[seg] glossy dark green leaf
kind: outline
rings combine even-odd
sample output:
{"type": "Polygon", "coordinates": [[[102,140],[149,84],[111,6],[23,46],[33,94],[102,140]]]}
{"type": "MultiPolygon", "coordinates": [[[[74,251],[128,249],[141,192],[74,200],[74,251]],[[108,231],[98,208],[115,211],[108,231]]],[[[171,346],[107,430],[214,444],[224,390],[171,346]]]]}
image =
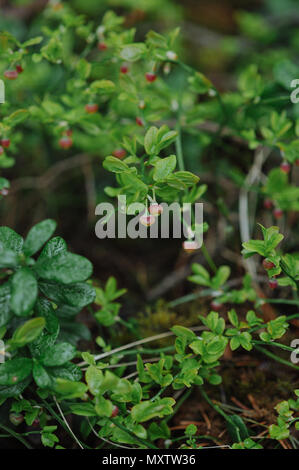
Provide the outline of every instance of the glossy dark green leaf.
{"type": "Polygon", "coordinates": [[[23,248],[24,252],[27,256],[31,256],[37,252],[47,241],[52,235],[55,230],[57,225],[55,221],[50,219],[46,219],[32,227],[29,232],[25,240],[23,248]]]}
{"type": "Polygon", "coordinates": [[[67,252],[64,252],[48,259],[43,258],[36,263],[35,268],[38,275],[43,279],[60,283],[68,284],[85,281],[92,275],[92,265],[89,260],[81,256],[67,252]]]}
{"type": "Polygon", "coordinates": [[[71,345],[67,343],[59,343],[49,347],[47,350],[46,350],[41,358],[41,361],[44,366],[58,366],[62,365],[73,358],[76,353],[76,349],[71,345]]]}
{"type": "Polygon", "coordinates": [[[27,321],[22,325],[16,329],[14,333],[10,342],[13,347],[21,347],[35,340],[41,333],[46,323],[45,319],[42,317],[37,317],[27,321]]]}
{"type": "Polygon", "coordinates": [[[1,227],[0,228],[0,241],[6,249],[14,251],[14,252],[19,254],[22,250],[23,246],[23,238],[19,235],[13,230],[8,227],[3,226],[1,227]]]}
{"type": "Polygon", "coordinates": [[[37,298],[38,290],[37,283],[36,279],[32,273],[29,268],[22,268],[13,275],[11,282],[11,308],[14,313],[19,316],[28,316],[31,312],[37,298]]]}
{"type": "Polygon", "coordinates": [[[80,309],[89,304],[93,302],[95,298],[95,292],[94,288],[90,285],[85,283],[77,283],[69,285],[56,284],[56,283],[41,281],[39,283],[39,287],[43,294],[58,304],[64,304],[80,309]]]}
{"type": "Polygon", "coordinates": [[[10,308],[10,303],[11,293],[10,284],[6,283],[0,286],[0,327],[1,327],[7,324],[7,323],[11,317],[10,308]]]}
{"type": "Polygon", "coordinates": [[[35,361],[33,365],[33,377],[38,387],[43,388],[47,388],[51,386],[51,379],[49,375],[46,370],[39,362],[35,361]]]}
{"type": "Polygon", "coordinates": [[[7,385],[11,386],[23,381],[25,378],[29,376],[32,370],[32,360],[29,358],[22,357],[20,358],[16,358],[11,360],[7,360],[4,364],[0,364],[0,385],[7,385]]]}

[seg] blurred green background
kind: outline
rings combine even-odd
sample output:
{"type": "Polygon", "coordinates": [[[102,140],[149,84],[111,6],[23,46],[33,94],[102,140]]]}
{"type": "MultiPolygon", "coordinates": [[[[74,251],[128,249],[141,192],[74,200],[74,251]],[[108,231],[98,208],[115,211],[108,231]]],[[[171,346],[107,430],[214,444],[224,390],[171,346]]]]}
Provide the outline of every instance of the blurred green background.
{"type": "MultiPolygon", "coordinates": [[[[69,4],[80,14],[84,14],[96,24],[100,24],[103,13],[110,9],[125,17],[125,26],[136,28],[136,40],[142,40],[150,29],[163,33],[180,25],[181,30],[179,49],[185,62],[189,63],[208,76],[220,91],[229,92],[235,89],[239,72],[248,64],[256,63],[269,82],[274,73],[278,74],[281,82],[287,81],[286,69],[298,61],[299,53],[299,0],[100,0],[69,0],[69,4]]],[[[121,284],[141,296],[159,281],[163,276],[186,263],[186,259],[178,256],[181,244],[180,240],[138,241],[133,243],[129,240],[97,240],[94,234],[95,219],[88,220],[86,206],[86,177],[80,168],[72,168],[58,178],[54,185],[43,191],[33,187],[27,187],[13,194],[1,204],[1,224],[9,225],[22,234],[36,222],[46,217],[55,218],[58,222],[58,233],[67,239],[72,249],[87,256],[95,264],[95,275],[103,281],[111,274],[117,277],[121,284]]],[[[12,1],[0,0],[1,13],[0,20],[0,30],[8,30],[22,40],[26,37],[40,34],[39,14],[48,2],[43,0],[18,0],[12,1]]],[[[52,148],[45,135],[44,148],[37,148],[34,133],[28,133],[26,142],[22,142],[22,152],[18,152],[17,165],[7,171],[6,176],[11,180],[39,176],[45,172],[53,162],[59,160],[63,156],[47,155],[47,149],[52,148]]],[[[184,150],[188,157],[189,170],[195,170],[201,177],[201,182],[209,183],[209,194],[214,200],[225,195],[225,188],[213,187],[213,173],[226,171],[225,163],[218,161],[217,168],[207,168],[203,163],[206,136],[202,134],[193,139],[187,136],[184,142],[184,150]]],[[[95,189],[98,203],[103,195],[103,188],[112,182],[99,163],[89,170],[95,175],[95,189]]],[[[240,171],[246,174],[247,167],[242,164],[250,161],[251,153],[242,151],[242,162],[240,158],[240,149],[230,149],[229,166],[235,165],[236,174],[240,171]]],[[[175,76],[178,87],[180,76],[175,76]]],[[[225,146],[220,150],[225,155],[225,146]]],[[[234,198],[233,192],[227,195],[234,198]]]]}

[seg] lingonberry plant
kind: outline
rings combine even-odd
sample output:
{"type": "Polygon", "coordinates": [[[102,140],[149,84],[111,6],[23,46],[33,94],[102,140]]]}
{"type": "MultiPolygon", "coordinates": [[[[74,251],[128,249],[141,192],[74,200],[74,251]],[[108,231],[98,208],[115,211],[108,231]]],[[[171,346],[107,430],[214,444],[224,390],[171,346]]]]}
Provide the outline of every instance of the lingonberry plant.
{"type": "MultiPolygon", "coordinates": [[[[9,168],[23,166],[22,148],[49,149],[34,154],[40,165],[55,170],[34,180],[41,191],[58,176],[60,167],[72,168],[82,158],[89,204],[125,196],[128,204],[139,203],[146,207],[139,223],[150,228],[163,213],[163,203],[205,203],[208,218],[201,226],[205,242],[201,245],[190,237],[180,243],[179,265],[185,264],[184,277],[200,288],[181,297],[151,303],[182,279],[180,269],[159,285],[157,297],[150,292],[141,318],[133,301],[133,319],[122,314],[120,298],[127,303],[128,290],[118,287],[116,278],[96,267],[94,276],[91,261],[69,251],[63,238],[54,235],[57,223],[47,218],[32,227],[24,238],[7,226],[0,227],[0,338],[4,343],[0,364],[0,427],[7,436],[30,448],[30,433],[38,432],[42,446],[60,448],[68,446],[68,436],[77,448],[104,447],[199,449],[210,442],[236,449],[253,449],[298,446],[298,400],[298,365],[289,358],[295,349],[289,345],[298,330],[299,258],[297,244],[299,200],[298,175],[299,147],[299,120],[290,100],[285,78],[253,63],[243,67],[232,91],[220,92],[211,79],[187,63],[181,55],[179,27],[164,34],[149,30],[144,40],[117,14],[108,10],[97,24],[76,12],[69,3],[49,2],[26,39],[4,31],[0,33],[0,68],[6,87],[6,101],[0,108],[0,202],[29,180],[11,181],[9,168]],[[290,372],[286,388],[282,382],[275,397],[277,422],[273,410],[261,409],[254,399],[254,391],[269,393],[263,370],[274,375],[276,370],[290,372]],[[190,399],[202,420],[181,412],[190,399]],[[103,168],[100,179],[91,178],[90,162],[103,168]],[[223,429],[214,429],[211,421],[220,419],[223,429]],[[232,371],[232,365],[243,370],[243,375],[232,371]],[[215,238],[216,216],[220,226],[215,238]]],[[[257,18],[242,16],[239,20],[244,31],[255,31],[257,18]]],[[[66,202],[81,197],[81,190],[71,187],[66,202]]],[[[147,276],[143,271],[137,278],[140,287],[147,276]]],[[[150,267],[155,263],[155,250],[151,249],[150,267]]],[[[198,228],[192,220],[191,231],[198,228]]]]}

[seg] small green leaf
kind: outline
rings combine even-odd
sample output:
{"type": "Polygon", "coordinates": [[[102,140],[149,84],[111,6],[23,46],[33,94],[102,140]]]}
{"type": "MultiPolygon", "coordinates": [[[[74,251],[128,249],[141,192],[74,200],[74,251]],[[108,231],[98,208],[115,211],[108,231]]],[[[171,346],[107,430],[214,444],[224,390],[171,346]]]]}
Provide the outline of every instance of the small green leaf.
{"type": "Polygon", "coordinates": [[[15,347],[21,347],[33,341],[40,335],[44,328],[46,323],[45,318],[41,317],[36,317],[26,322],[22,325],[16,329],[10,342],[15,347]]]}
{"type": "Polygon", "coordinates": [[[173,411],[172,407],[174,406],[175,402],[174,398],[170,398],[164,397],[166,398],[158,399],[153,402],[149,400],[140,403],[134,406],[131,411],[131,415],[134,420],[139,423],[144,422],[156,417],[161,418],[172,413],[173,411]]]}
{"type": "Polygon", "coordinates": [[[47,388],[51,386],[51,379],[49,375],[45,369],[39,362],[35,361],[33,365],[33,377],[38,387],[43,388],[47,388]]]}
{"type": "Polygon", "coordinates": [[[53,388],[54,391],[65,399],[79,398],[83,396],[86,392],[87,391],[87,387],[84,383],[71,381],[61,378],[57,378],[54,383],[53,388]]]}
{"type": "MultiPolygon", "coordinates": [[[[44,295],[58,304],[66,304],[67,306],[74,307],[79,310],[85,306],[93,302],[95,298],[95,291],[93,287],[88,284],[84,283],[77,283],[68,285],[64,285],[51,282],[39,281],[39,287],[44,295]]],[[[77,309],[75,313],[78,313],[77,309]]]]}
{"type": "Polygon", "coordinates": [[[9,385],[9,386],[17,384],[22,381],[29,376],[32,370],[32,359],[23,357],[22,358],[18,358],[7,361],[3,364],[0,365],[0,385],[9,385]]]}
{"type": "Polygon", "coordinates": [[[19,235],[13,230],[8,227],[3,226],[1,227],[0,228],[0,241],[6,250],[7,249],[13,251],[18,254],[22,251],[23,245],[23,238],[19,235]]]}
{"type": "Polygon", "coordinates": [[[94,396],[98,395],[101,391],[101,386],[103,382],[104,379],[103,372],[100,370],[95,366],[91,365],[92,366],[89,366],[86,372],[86,381],[88,385],[90,391],[94,396]]]}
{"type": "Polygon", "coordinates": [[[97,416],[97,414],[93,405],[94,404],[88,403],[78,403],[70,405],[69,405],[71,412],[76,415],[83,416],[91,417],[93,416],[97,416]]]}
{"type": "Polygon", "coordinates": [[[25,240],[23,248],[24,252],[27,256],[31,256],[37,252],[47,241],[51,237],[55,230],[57,225],[55,221],[50,219],[46,219],[32,227],[29,232],[25,240]]]}
{"type": "Polygon", "coordinates": [[[111,401],[104,398],[105,397],[99,396],[96,399],[96,403],[95,408],[97,415],[105,417],[110,417],[112,413],[113,409],[113,405],[111,401]]]}
{"type": "Polygon", "coordinates": [[[174,170],[176,166],[176,155],[172,155],[164,158],[155,163],[155,167],[154,171],[153,176],[154,181],[162,181],[166,179],[174,170]]]}
{"type": "Polygon", "coordinates": [[[11,280],[11,308],[17,316],[28,316],[31,312],[34,305],[36,301],[38,292],[38,288],[36,279],[32,273],[29,268],[22,268],[14,274],[11,280]]]}
{"type": "Polygon", "coordinates": [[[120,57],[125,61],[134,62],[138,60],[144,55],[146,51],[146,47],[144,43],[134,43],[127,45],[123,46],[120,52],[120,57]]]}
{"type": "Polygon", "coordinates": [[[115,173],[121,173],[125,171],[128,171],[129,169],[128,165],[121,160],[113,156],[109,156],[107,157],[106,157],[103,163],[103,167],[108,171],[115,173]]]}
{"type": "Polygon", "coordinates": [[[41,359],[42,364],[49,367],[54,366],[58,366],[62,365],[73,358],[76,354],[76,350],[71,344],[67,343],[59,343],[52,346],[47,349],[41,359]]]}

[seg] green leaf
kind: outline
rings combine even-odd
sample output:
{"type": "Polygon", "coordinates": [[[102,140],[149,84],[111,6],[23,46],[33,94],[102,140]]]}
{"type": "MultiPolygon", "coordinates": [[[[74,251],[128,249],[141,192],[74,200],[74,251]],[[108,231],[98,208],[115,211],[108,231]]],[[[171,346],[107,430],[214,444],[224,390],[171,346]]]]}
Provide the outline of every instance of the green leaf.
{"type": "Polygon", "coordinates": [[[106,157],[103,163],[103,167],[108,171],[115,173],[121,173],[125,171],[128,171],[129,169],[128,165],[121,160],[113,156],[109,156],[107,157],[106,157]]]}
{"type": "Polygon", "coordinates": [[[10,342],[15,347],[21,347],[35,340],[41,333],[44,328],[46,323],[45,318],[41,317],[36,317],[26,322],[22,325],[16,329],[10,342]]]}
{"type": "Polygon", "coordinates": [[[217,271],[216,275],[213,277],[212,282],[212,286],[214,289],[218,289],[226,282],[230,275],[231,270],[230,270],[229,266],[221,266],[217,271]]]}
{"type": "Polygon", "coordinates": [[[86,61],[87,60],[83,58],[79,60],[76,66],[76,68],[78,72],[81,79],[86,79],[89,77],[91,70],[91,65],[90,63],[86,61]]]}
{"type": "Polygon", "coordinates": [[[85,281],[92,275],[92,265],[89,260],[82,256],[67,252],[60,252],[55,256],[48,258],[43,257],[36,262],[35,269],[38,275],[43,279],[60,283],[68,284],[85,281]]]}
{"type": "Polygon", "coordinates": [[[120,52],[120,57],[125,61],[134,62],[138,60],[144,55],[146,51],[146,47],[144,43],[134,43],[127,45],[123,46],[120,52]]]}
{"type": "Polygon", "coordinates": [[[67,362],[61,366],[57,366],[49,368],[48,367],[48,372],[51,376],[52,377],[65,379],[71,381],[80,381],[82,377],[82,372],[80,368],[75,364],[70,362],[67,362]]]}
{"type": "Polygon", "coordinates": [[[0,400],[12,397],[16,397],[20,395],[29,384],[31,380],[30,376],[27,377],[27,378],[15,385],[9,386],[0,386],[0,400]]]}
{"type": "Polygon", "coordinates": [[[17,316],[28,316],[31,312],[34,305],[36,301],[38,292],[38,288],[36,279],[32,273],[29,268],[22,268],[14,274],[11,280],[11,308],[17,316]]]}
{"type": "Polygon", "coordinates": [[[17,384],[21,382],[31,374],[32,368],[32,360],[28,358],[22,357],[23,358],[18,358],[7,361],[3,364],[0,365],[0,385],[5,385],[9,386],[17,384]]]}
{"type": "Polygon", "coordinates": [[[96,80],[91,83],[90,87],[91,91],[96,93],[97,91],[101,91],[105,93],[109,92],[113,92],[115,89],[115,83],[110,80],[103,79],[101,80],[96,80]]]}
{"type": "Polygon", "coordinates": [[[45,369],[39,362],[35,361],[34,360],[33,369],[33,377],[38,387],[43,388],[47,388],[51,386],[51,379],[49,375],[45,369]]]}
{"type": "Polygon", "coordinates": [[[95,408],[97,415],[105,417],[110,417],[112,413],[113,409],[113,405],[111,401],[104,398],[105,397],[99,396],[96,399],[96,403],[95,408]]]}
{"type": "Polygon", "coordinates": [[[191,424],[187,426],[185,430],[185,435],[189,437],[190,437],[196,434],[197,432],[197,427],[193,424],[191,424]]]}
{"type": "Polygon", "coordinates": [[[41,260],[45,258],[51,258],[57,255],[67,251],[67,246],[65,240],[60,237],[54,237],[46,244],[39,257],[38,260],[41,260]]]}
{"type": "Polygon", "coordinates": [[[23,248],[24,252],[27,256],[31,256],[37,252],[47,241],[51,237],[55,230],[57,225],[55,221],[51,219],[47,219],[33,226],[29,232],[25,240],[23,248]]]}
{"type": "Polygon", "coordinates": [[[175,402],[174,398],[169,398],[165,398],[159,399],[153,402],[149,400],[140,403],[134,406],[131,411],[131,415],[134,420],[138,423],[147,421],[153,418],[157,417],[161,418],[172,413],[173,411],[172,407],[174,406],[175,402]]]}
{"type": "Polygon", "coordinates": [[[73,358],[76,353],[75,347],[68,343],[59,343],[52,346],[47,349],[41,359],[42,364],[49,367],[54,366],[58,366],[62,365],[73,358]]]}
{"type": "Polygon", "coordinates": [[[103,382],[104,379],[103,372],[100,370],[95,366],[91,365],[92,366],[89,366],[86,372],[86,381],[88,385],[90,391],[94,396],[98,395],[101,391],[101,386],[103,382]]]}
{"type": "Polygon", "coordinates": [[[80,309],[93,302],[95,298],[95,291],[93,287],[88,284],[84,283],[79,283],[68,285],[60,285],[53,283],[41,281],[39,284],[40,289],[44,295],[58,304],[63,304],[80,309]]]}
{"type": "Polygon", "coordinates": [[[232,351],[236,350],[240,345],[240,337],[238,336],[234,336],[230,341],[230,347],[232,351]]]}
{"type": "Polygon", "coordinates": [[[155,168],[153,173],[153,177],[154,181],[162,181],[166,179],[174,170],[176,166],[176,155],[172,155],[164,158],[155,163],[155,168]]]}
{"type": "Polygon", "coordinates": [[[289,438],[290,432],[288,428],[287,425],[281,426],[277,426],[279,425],[271,424],[269,428],[270,437],[273,439],[281,440],[289,438]]]}
{"type": "Polygon", "coordinates": [[[238,415],[230,415],[230,421],[227,421],[227,426],[229,433],[231,437],[234,442],[239,442],[240,437],[242,441],[245,439],[249,437],[249,432],[242,418],[238,415]]]}
{"type": "Polygon", "coordinates": [[[239,325],[238,315],[234,309],[231,309],[228,313],[228,317],[230,321],[231,324],[237,328],[239,325]]]}
{"type": "Polygon", "coordinates": [[[97,414],[95,410],[95,407],[90,403],[78,403],[70,405],[69,405],[71,412],[76,415],[83,416],[91,417],[93,416],[97,416],[97,414]]]}
{"type": "Polygon", "coordinates": [[[8,227],[3,226],[1,227],[0,228],[0,241],[5,249],[7,249],[13,251],[18,254],[21,253],[23,245],[23,238],[19,235],[13,230],[8,227]]]}
{"type": "Polygon", "coordinates": [[[189,77],[189,79],[188,80],[192,88],[196,93],[201,94],[207,93],[212,87],[213,86],[209,79],[206,76],[199,72],[196,72],[193,76],[189,77]]]}
{"type": "Polygon", "coordinates": [[[83,396],[86,392],[87,391],[87,387],[84,383],[71,381],[61,378],[57,378],[54,383],[53,388],[54,391],[65,399],[79,398],[83,396]]]}
{"type": "Polygon", "coordinates": [[[40,44],[42,42],[43,38],[42,36],[37,36],[37,37],[29,39],[30,40],[25,41],[22,45],[23,48],[26,48],[35,45],[40,44]]]}
{"type": "Polygon", "coordinates": [[[0,286],[0,327],[1,327],[7,324],[11,316],[10,309],[10,305],[11,293],[10,284],[6,283],[0,286]]]}
{"type": "Polygon", "coordinates": [[[195,264],[192,264],[192,270],[194,273],[194,275],[188,277],[188,280],[197,284],[209,287],[211,285],[210,276],[207,270],[201,265],[197,263],[193,263],[195,264]]]}
{"type": "Polygon", "coordinates": [[[188,340],[193,340],[196,336],[196,334],[191,330],[185,327],[178,325],[176,325],[171,328],[171,332],[172,330],[176,336],[179,336],[184,337],[188,340]]]}
{"type": "Polygon", "coordinates": [[[198,183],[199,179],[199,177],[190,172],[186,171],[178,171],[174,173],[173,176],[174,177],[180,181],[181,183],[187,187],[191,186],[198,183]]]}
{"type": "Polygon", "coordinates": [[[152,125],[146,133],[144,140],[144,146],[145,150],[148,155],[154,155],[159,152],[157,152],[157,139],[158,129],[152,125]]]}

